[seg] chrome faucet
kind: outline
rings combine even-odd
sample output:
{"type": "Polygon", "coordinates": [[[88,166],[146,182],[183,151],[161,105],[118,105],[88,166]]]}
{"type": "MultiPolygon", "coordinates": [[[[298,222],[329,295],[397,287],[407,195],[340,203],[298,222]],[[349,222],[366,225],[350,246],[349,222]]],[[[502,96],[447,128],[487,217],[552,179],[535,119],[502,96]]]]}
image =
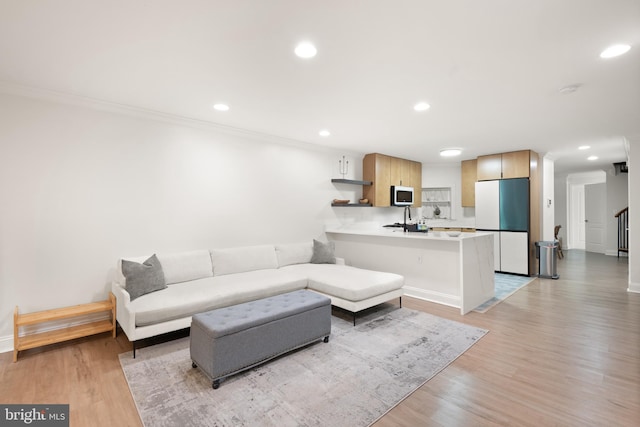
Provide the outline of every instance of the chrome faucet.
{"type": "Polygon", "coordinates": [[[406,232],[408,231],[407,224],[407,212],[408,214],[410,222],[411,220],[411,213],[410,206],[405,206],[404,213],[404,221],[403,226],[404,232],[406,232]]]}

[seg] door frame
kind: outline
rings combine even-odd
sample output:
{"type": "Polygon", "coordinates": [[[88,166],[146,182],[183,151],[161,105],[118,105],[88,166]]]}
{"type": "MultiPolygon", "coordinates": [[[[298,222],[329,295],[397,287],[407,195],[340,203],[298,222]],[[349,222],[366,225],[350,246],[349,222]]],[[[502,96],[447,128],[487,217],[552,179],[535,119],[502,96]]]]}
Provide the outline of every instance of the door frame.
{"type": "Polygon", "coordinates": [[[596,184],[585,184],[585,250],[589,252],[600,253],[605,254],[606,250],[607,234],[606,211],[606,196],[607,192],[606,183],[600,183],[596,184]],[[602,196],[605,201],[600,200],[598,204],[595,200],[590,200],[589,193],[597,191],[601,194],[591,195],[595,197],[602,196]],[[599,242],[594,241],[599,239],[599,242]]]}
{"type": "Polygon", "coordinates": [[[585,206],[584,205],[584,197],[580,200],[576,200],[575,193],[572,197],[572,193],[576,187],[583,187],[574,191],[580,192],[584,195],[584,185],[589,184],[606,183],[606,172],[601,170],[582,173],[570,174],[567,177],[567,241],[565,245],[567,249],[585,249],[584,245],[580,246],[580,231],[584,234],[585,230],[584,215],[585,206]]]}

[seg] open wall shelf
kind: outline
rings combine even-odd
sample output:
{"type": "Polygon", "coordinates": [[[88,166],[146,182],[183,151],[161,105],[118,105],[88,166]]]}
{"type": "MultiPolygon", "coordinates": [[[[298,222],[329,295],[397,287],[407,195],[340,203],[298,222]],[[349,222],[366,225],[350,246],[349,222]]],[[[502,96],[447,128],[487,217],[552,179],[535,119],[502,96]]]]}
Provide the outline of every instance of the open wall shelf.
{"type": "Polygon", "coordinates": [[[355,185],[372,185],[371,181],[354,180],[348,179],[331,179],[331,182],[334,183],[350,184],[355,185]]]}
{"type": "MultiPolygon", "coordinates": [[[[346,179],[339,179],[335,178],[330,180],[333,183],[345,184],[361,186],[364,185],[372,185],[371,181],[356,180],[346,179]]],[[[332,203],[331,206],[334,207],[370,207],[373,205],[370,203],[332,203]]]]}

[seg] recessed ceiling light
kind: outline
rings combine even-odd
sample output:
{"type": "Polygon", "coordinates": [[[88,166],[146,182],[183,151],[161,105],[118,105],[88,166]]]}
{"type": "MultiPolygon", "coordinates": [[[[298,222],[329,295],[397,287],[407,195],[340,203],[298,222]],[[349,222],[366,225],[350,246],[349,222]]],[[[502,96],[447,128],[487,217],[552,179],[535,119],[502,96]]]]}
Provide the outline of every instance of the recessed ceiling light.
{"type": "Polygon", "coordinates": [[[593,155],[591,156],[590,156],[586,159],[592,161],[599,159],[598,158],[598,157],[593,155]]]}
{"type": "Polygon", "coordinates": [[[429,109],[430,107],[430,105],[428,103],[424,102],[420,102],[416,104],[413,107],[415,111],[424,111],[429,109]]]}
{"type": "Polygon", "coordinates": [[[618,45],[613,45],[605,49],[600,55],[600,57],[606,59],[616,57],[622,55],[626,53],[630,50],[631,46],[624,44],[616,44],[618,45]]]}
{"type": "Polygon", "coordinates": [[[457,156],[461,154],[462,150],[458,148],[446,148],[448,149],[444,149],[440,150],[440,156],[445,157],[452,157],[457,156]]]}
{"type": "Polygon", "coordinates": [[[298,57],[307,59],[313,57],[317,54],[317,50],[315,46],[309,42],[300,42],[296,47],[294,52],[298,57]]]}
{"type": "Polygon", "coordinates": [[[590,146],[588,145],[582,145],[584,146],[579,146],[578,149],[581,150],[585,150],[590,149],[590,146]]]}
{"type": "Polygon", "coordinates": [[[218,111],[227,111],[229,110],[229,106],[225,104],[219,103],[213,106],[214,109],[218,111]]]}
{"type": "Polygon", "coordinates": [[[321,130],[319,133],[319,135],[323,137],[327,137],[331,135],[330,131],[325,129],[326,130],[321,130]]]}

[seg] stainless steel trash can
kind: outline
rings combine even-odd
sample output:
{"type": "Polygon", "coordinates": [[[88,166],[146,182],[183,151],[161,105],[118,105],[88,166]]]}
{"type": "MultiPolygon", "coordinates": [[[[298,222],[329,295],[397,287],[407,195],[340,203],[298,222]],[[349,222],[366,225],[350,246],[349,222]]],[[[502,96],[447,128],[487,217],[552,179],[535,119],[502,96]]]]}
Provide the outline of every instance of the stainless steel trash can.
{"type": "Polygon", "coordinates": [[[545,278],[557,279],[560,277],[557,273],[557,262],[558,240],[552,241],[540,241],[536,242],[536,256],[539,261],[538,277],[545,278]]]}

